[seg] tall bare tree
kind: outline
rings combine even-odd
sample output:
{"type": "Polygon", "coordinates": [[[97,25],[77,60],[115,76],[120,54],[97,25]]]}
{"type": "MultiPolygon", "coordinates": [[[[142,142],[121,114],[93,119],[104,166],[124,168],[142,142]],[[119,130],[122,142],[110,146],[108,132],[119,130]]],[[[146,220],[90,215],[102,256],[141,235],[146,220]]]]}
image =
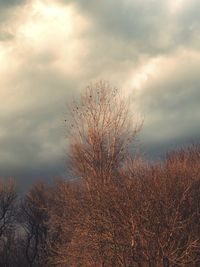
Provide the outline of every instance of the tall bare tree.
{"type": "Polygon", "coordinates": [[[106,184],[114,177],[127,155],[131,142],[135,139],[136,135],[140,129],[142,123],[136,123],[131,119],[134,115],[130,115],[128,102],[123,98],[121,97],[119,92],[116,88],[112,88],[108,82],[101,81],[93,85],[88,86],[81,96],[80,101],[78,102],[74,102],[71,111],[71,119],[68,124],[69,135],[71,164],[75,173],[87,182],[88,188],[92,182],[92,184],[99,183],[106,184]]]}
{"type": "MultiPolygon", "coordinates": [[[[70,255],[72,255],[72,265],[95,266],[115,266],[119,261],[123,261],[123,252],[118,252],[120,245],[118,245],[117,237],[123,232],[123,227],[119,227],[120,216],[116,221],[117,211],[115,200],[119,198],[117,185],[120,185],[120,169],[128,156],[131,144],[135,139],[137,134],[141,127],[141,123],[132,120],[133,115],[128,112],[130,112],[128,103],[126,99],[122,97],[117,89],[110,86],[107,82],[102,81],[95,84],[88,86],[81,96],[79,101],[75,101],[71,109],[71,119],[67,122],[70,147],[70,164],[74,173],[78,178],[82,178],[83,185],[80,183],[82,190],[82,197],[72,194],[70,197],[76,201],[69,201],[69,188],[64,186],[59,188],[59,199],[61,200],[60,196],[66,196],[62,198],[63,203],[62,207],[65,207],[65,215],[56,218],[58,226],[62,220],[63,227],[70,229],[70,221],[67,215],[71,214],[75,223],[73,227],[73,234],[69,242],[65,243],[58,243],[56,255],[60,255],[60,261],[69,264],[70,255]],[[75,203],[76,217],[72,216],[70,205],[71,202],[75,203]],[[110,193],[112,196],[112,201],[108,198],[110,193]],[[65,187],[65,194],[60,193],[63,192],[65,187]],[[64,217],[67,219],[63,222],[64,217]]],[[[54,258],[55,262],[59,263],[58,256],[54,258]]],[[[69,237],[66,230],[66,239],[69,237]]],[[[62,234],[64,239],[65,233],[62,234]]]]}

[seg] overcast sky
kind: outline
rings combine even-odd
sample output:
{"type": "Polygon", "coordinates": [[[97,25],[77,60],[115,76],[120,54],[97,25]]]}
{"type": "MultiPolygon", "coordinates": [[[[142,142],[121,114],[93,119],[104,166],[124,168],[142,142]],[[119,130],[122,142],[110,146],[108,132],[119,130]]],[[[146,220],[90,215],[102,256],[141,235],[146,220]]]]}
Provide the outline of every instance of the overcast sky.
{"type": "Polygon", "coordinates": [[[132,100],[137,111],[144,119],[144,127],[140,137],[141,147],[150,159],[160,157],[168,150],[193,142],[199,141],[200,125],[200,0],[81,0],[77,1],[53,0],[0,0],[0,162],[0,177],[16,177],[25,187],[37,178],[50,179],[51,177],[63,175],[65,167],[67,141],[64,136],[65,132],[63,120],[66,109],[66,102],[78,94],[88,83],[101,79],[108,80],[114,85],[119,87],[132,100]]]}

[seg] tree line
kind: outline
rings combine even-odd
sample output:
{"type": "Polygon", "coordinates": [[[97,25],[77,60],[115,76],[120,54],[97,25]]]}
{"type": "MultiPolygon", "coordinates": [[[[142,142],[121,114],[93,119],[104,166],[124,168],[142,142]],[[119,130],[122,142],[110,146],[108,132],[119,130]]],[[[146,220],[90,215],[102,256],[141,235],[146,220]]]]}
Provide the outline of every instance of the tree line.
{"type": "Polygon", "coordinates": [[[194,145],[168,153],[165,160],[161,162],[149,163],[140,157],[137,153],[133,153],[138,134],[142,127],[142,122],[134,120],[126,100],[119,93],[117,89],[113,88],[106,82],[99,82],[94,85],[89,85],[78,100],[73,102],[69,109],[70,116],[67,120],[67,136],[69,143],[69,150],[67,163],[68,175],[65,179],[57,179],[52,186],[42,182],[34,184],[22,199],[18,196],[14,180],[0,182],[0,266],[11,267],[15,266],[40,267],[143,267],[200,267],[200,145],[194,145]]]}

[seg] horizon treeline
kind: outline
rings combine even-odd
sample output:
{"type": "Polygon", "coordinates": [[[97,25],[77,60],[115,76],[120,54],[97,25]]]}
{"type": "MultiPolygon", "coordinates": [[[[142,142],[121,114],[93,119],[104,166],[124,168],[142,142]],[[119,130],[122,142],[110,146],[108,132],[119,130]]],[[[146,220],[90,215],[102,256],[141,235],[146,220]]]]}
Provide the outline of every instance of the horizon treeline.
{"type": "Polygon", "coordinates": [[[149,163],[141,157],[137,150],[137,137],[142,128],[142,122],[133,115],[125,98],[121,96],[117,89],[113,88],[107,82],[101,81],[95,84],[88,86],[77,102],[73,101],[68,108],[68,116],[66,120],[66,127],[69,149],[66,167],[70,176],[65,179],[57,179],[52,185],[42,182],[35,183],[23,197],[18,196],[15,181],[0,181],[0,267],[87,267],[200,267],[200,145],[196,144],[168,153],[164,161],[149,163]]]}

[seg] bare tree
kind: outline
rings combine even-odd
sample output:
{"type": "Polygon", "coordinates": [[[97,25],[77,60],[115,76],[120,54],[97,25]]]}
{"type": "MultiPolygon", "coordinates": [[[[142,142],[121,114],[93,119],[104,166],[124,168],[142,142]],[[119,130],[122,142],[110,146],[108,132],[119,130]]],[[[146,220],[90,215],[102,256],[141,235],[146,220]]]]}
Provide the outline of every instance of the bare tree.
{"type": "Polygon", "coordinates": [[[3,266],[10,266],[11,262],[10,257],[14,248],[14,238],[15,234],[16,218],[17,201],[16,186],[13,180],[5,181],[1,180],[3,181],[0,181],[0,265],[3,266]]]}
{"type": "Polygon", "coordinates": [[[128,152],[129,146],[136,136],[141,126],[141,123],[133,123],[133,122],[129,113],[129,104],[120,95],[117,89],[110,86],[107,82],[102,81],[92,85],[88,86],[82,95],[79,102],[74,102],[71,112],[71,119],[68,124],[69,133],[70,151],[71,163],[73,170],[79,177],[84,178],[88,186],[91,183],[100,183],[105,184],[113,178],[126,157],[128,152]]]}
{"type": "Polygon", "coordinates": [[[11,180],[7,182],[1,181],[0,182],[0,238],[3,238],[6,233],[13,228],[15,220],[15,208],[17,195],[16,192],[16,188],[15,183],[11,180]]]}
{"type": "Polygon", "coordinates": [[[48,250],[49,233],[50,223],[50,188],[46,184],[42,183],[38,183],[33,186],[27,194],[22,204],[20,215],[19,219],[24,230],[25,231],[24,236],[24,251],[27,261],[27,262],[30,267],[35,266],[45,266],[47,260],[48,250]]]}
{"type": "Polygon", "coordinates": [[[85,209],[83,208],[84,204],[84,192],[83,188],[80,183],[63,181],[59,180],[54,186],[53,195],[53,201],[51,209],[51,241],[49,249],[50,254],[48,262],[49,266],[61,266],[59,267],[68,266],[74,266],[74,259],[78,257],[77,249],[75,248],[77,244],[75,240],[75,237],[78,232],[79,226],[81,222],[84,217],[83,214],[85,209]]]}
{"type": "Polygon", "coordinates": [[[162,164],[146,165],[142,164],[139,168],[135,163],[131,165],[126,174],[128,178],[128,187],[126,191],[130,197],[132,205],[128,206],[128,213],[132,212],[133,223],[135,232],[132,237],[133,241],[133,260],[137,266],[151,266],[176,267],[181,266],[188,267],[190,266],[197,267],[200,261],[200,253],[199,216],[199,192],[200,188],[199,163],[200,155],[197,151],[196,147],[191,148],[175,152],[168,156],[167,162],[162,164]]]}
{"type": "MultiPolygon", "coordinates": [[[[74,173],[78,178],[82,178],[83,184],[81,184],[82,192],[79,196],[71,194],[69,201],[69,187],[67,191],[65,186],[59,188],[60,192],[58,197],[62,196],[63,205],[58,205],[64,208],[62,216],[58,217],[55,224],[60,225],[61,220],[64,229],[71,229],[69,217],[65,214],[72,214],[70,204],[74,198],[73,204],[76,211],[76,217],[71,215],[76,224],[72,223],[73,234],[71,235],[70,242],[59,243],[54,253],[60,256],[60,262],[68,263],[71,255],[72,265],[95,266],[115,266],[119,261],[123,261],[123,250],[122,246],[118,244],[120,233],[127,231],[123,227],[119,226],[123,213],[116,219],[118,211],[115,202],[119,197],[120,177],[120,169],[128,156],[130,147],[141,127],[141,123],[134,122],[130,113],[129,106],[125,98],[120,95],[117,89],[113,88],[106,82],[101,81],[93,85],[88,86],[81,96],[80,101],[75,101],[71,109],[71,118],[68,122],[68,134],[70,145],[70,164],[74,173]],[[108,199],[110,194],[112,200],[108,199]],[[62,218],[66,218],[65,223],[62,218]],[[120,253],[117,251],[121,247],[120,253]],[[65,191],[65,194],[61,193],[65,191]]],[[[67,239],[70,236],[68,231],[61,235],[67,239]]],[[[53,259],[58,265],[59,261],[58,256],[53,259]]]]}

